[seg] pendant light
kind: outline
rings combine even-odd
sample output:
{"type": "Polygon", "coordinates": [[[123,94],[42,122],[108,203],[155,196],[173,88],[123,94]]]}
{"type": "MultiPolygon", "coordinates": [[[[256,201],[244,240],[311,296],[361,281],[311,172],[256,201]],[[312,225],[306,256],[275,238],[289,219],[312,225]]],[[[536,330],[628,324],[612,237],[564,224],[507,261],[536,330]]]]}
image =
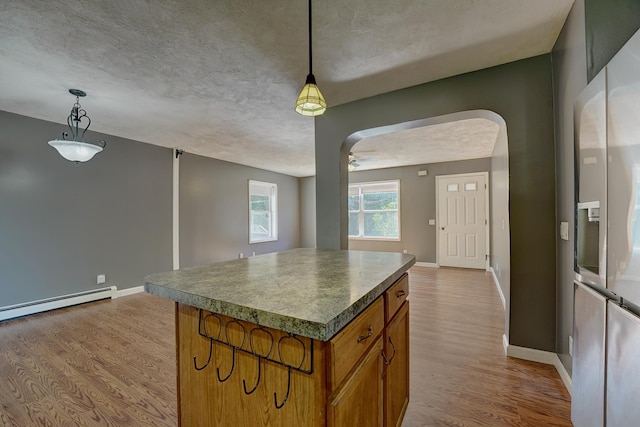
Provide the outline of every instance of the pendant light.
{"type": "Polygon", "coordinates": [[[96,154],[102,151],[106,145],[105,141],[101,141],[97,144],[88,143],[84,141],[84,135],[91,123],[91,120],[84,109],[83,110],[79,102],[79,97],[85,97],[87,92],[77,89],[69,89],[69,92],[76,97],[76,101],[71,110],[71,112],[67,119],[67,123],[72,135],[73,140],[67,140],[68,134],[64,131],[61,139],[55,139],[48,142],[48,144],[57,150],[61,156],[70,161],[79,162],[85,162],[91,159],[96,154]],[[81,135],[79,133],[80,122],[85,118],[88,122],[81,135]]]}
{"type": "Polygon", "coordinates": [[[317,85],[312,70],[312,1],[309,0],[309,74],[307,75],[306,82],[296,102],[295,109],[296,112],[304,116],[317,116],[323,114],[326,109],[326,102],[317,85]]]}

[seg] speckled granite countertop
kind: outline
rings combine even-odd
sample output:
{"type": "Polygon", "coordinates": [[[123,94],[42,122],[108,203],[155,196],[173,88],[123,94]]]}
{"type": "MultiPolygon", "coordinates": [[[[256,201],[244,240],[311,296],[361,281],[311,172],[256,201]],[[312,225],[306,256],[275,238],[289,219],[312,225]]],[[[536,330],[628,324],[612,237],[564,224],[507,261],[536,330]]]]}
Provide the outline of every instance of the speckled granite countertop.
{"type": "Polygon", "coordinates": [[[334,335],[388,289],[416,261],[413,255],[395,253],[314,249],[295,249],[281,252],[150,275],[145,278],[145,290],[150,293],[182,303],[280,330],[325,341],[334,335]]]}

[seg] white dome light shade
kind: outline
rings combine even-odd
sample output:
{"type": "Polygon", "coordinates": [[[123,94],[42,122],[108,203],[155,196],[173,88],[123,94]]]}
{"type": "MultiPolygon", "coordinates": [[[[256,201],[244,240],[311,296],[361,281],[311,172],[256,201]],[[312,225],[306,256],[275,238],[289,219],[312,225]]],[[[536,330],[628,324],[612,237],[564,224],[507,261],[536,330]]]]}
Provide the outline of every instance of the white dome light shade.
{"type": "Polygon", "coordinates": [[[55,139],[48,142],[48,144],[57,150],[65,159],[75,162],[85,162],[94,157],[94,155],[102,151],[103,147],[81,141],[75,141],[55,139]]]}

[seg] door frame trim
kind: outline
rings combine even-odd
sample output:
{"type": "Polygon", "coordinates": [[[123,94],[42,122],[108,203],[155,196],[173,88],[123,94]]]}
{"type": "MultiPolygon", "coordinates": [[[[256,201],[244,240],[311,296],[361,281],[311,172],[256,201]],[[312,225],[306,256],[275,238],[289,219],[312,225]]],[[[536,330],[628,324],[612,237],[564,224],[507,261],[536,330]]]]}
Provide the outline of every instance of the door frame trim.
{"type": "Polygon", "coordinates": [[[438,175],[436,177],[436,186],[435,184],[436,195],[436,265],[440,267],[440,233],[438,232],[440,227],[440,212],[439,205],[440,201],[439,186],[440,179],[457,178],[482,175],[485,179],[486,188],[485,195],[485,217],[486,221],[485,228],[485,232],[486,236],[485,240],[486,252],[487,256],[485,260],[485,270],[489,272],[491,267],[490,260],[491,256],[490,249],[490,229],[489,202],[490,198],[489,195],[491,186],[489,180],[489,171],[482,171],[478,172],[473,172],[456,174],[438,175]]]}

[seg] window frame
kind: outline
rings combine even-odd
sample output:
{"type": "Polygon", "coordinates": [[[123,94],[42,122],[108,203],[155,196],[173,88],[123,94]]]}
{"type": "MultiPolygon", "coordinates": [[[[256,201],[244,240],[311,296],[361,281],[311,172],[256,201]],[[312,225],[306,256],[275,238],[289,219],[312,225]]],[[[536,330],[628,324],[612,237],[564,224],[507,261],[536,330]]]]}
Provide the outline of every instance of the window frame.
{"type": "MultiPolygon", "coordinates": [[[[359,236],[354,236],[348,235],[348,240],[378,241],[397,242],[401,241],[401,196],[400,179],[390,180],[353,183],[349,184],[347,193],[349,198],[352,187],[358,187],[359,207],[358,211],[349,209],[349,204],[347,201],[348,219],[352,213],[358,213],[358,226],[359,236]],[[364,219],[365,213],[373,213],[376,212],[397,212],[398,237],[368,236],[364,236],[364,219]],[[366,192],[363,188],[390,184],[395,184],[397,195],[397,209],[369,210],[364,209],[363,196],[366,192]]],[[[349,226],[346,231],[349,233],[349,226]]]]}
{"type": "Polygon", "coordinates": [[[276,183],[272,183],[254,180],[248,180],[248,224],[249,244],[278,241],[278,208],[277,185],[276,183]],[[269,198],[269,208],[268,212],[270,229],[269,230],[268,237],[260,238],[254,238],[253,227],[252,195],[267,195],[269,198]]]}

